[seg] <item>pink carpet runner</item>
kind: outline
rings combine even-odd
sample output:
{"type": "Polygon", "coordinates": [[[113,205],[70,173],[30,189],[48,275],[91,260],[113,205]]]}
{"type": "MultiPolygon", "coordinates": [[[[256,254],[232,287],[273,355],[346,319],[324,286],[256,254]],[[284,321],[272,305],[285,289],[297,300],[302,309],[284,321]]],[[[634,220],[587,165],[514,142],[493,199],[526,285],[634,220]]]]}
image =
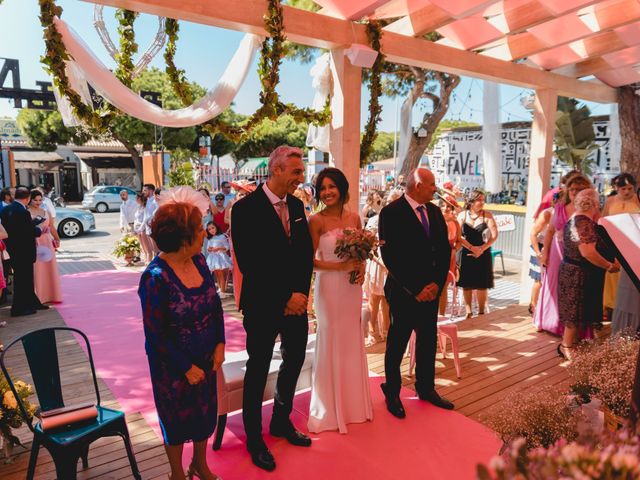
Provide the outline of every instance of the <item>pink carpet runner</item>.
{"type": "MultiPolygon", "coordinates": [[[[293,447],[283,440],[265,435],[265,440],[275,457],[278,467],[271,475],[253,466],[245,448],[241,415],[236,414],[229,417],[222,449],[216,453],[209,449],[209,460],[213,470],[227,480],[239,479],[246,480],[269,478],[343,479],[356,480],[362,479],[393,480],[404,478],[419,479],[474,479],[476,463],[486,463],[500,449],[500,443],[490,430],[458,413],[441,410],[416,398],[414,392],[404,388],[401,395],[407,412],[407,420],[398,420],[387,413],[379,386],[382,379],[372,377],[370,381],[374,408],[374,422],[350,426],[348,435],[329,432],[311,436],[315,440],[311,448],[293,447]]],[[[103,271],[62,276],[63,303],[56,307],[68,325],[84,331],[90,339],[97,372],[110,388],[127,414],[140,412],[160,437],[160,432],[149,378],[137,286],[140,274],[134,272],[103,271]]],[[[228,351],[244,350],[244,331],[240,320],[230,316],[224,316],[228,351]]],[[[305,432],[310,396],[308,391],[296,396],[293,419],[298,428],[305,432]]],[[[271,404],[264,407],[265,433],[270,418],[271,404]]],[[[190,449],[188,445],[185,449],[185,466],[190,458],[190,449]]]]}

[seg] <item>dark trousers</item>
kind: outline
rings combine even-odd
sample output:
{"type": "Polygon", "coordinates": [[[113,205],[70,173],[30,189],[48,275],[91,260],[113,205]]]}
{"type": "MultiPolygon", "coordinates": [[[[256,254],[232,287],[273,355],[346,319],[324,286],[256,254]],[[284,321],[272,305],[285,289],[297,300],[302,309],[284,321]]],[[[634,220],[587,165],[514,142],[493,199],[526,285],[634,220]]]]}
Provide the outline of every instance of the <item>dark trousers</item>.
{"type": "Polygon", "coordinates": [[[435,383],[435,358],[437,343],[437,301],[422,303],[402,300],[395,302],[390,299],[391,323],[388,334],[385,357],[385,363],[386,389],[389,396],[398,396],[401,388],[401,381],[400,366],[406,350],[411,334],[415,329],[416,335],[416,393],[427,393],[434,389],[435,383]]]}
{"type": "Polygon", "coordinates": [[[277,380],[272,421],[274,425],[286,429],[291,427],[289,418],[292,408],[294,394],[299,375],[304,362],[308,335],[308,316],[281,316],[277,318],[263,314],[249,314],[245,312],[243,324],[247,335],[246,344],[249,358],[246,364],[243,397],[243,419],[247,440],[247,447],[251,450],[262,445],[262,402],[276,338],[280,333],[281,345],[280,349],[282,360],[277,380]]]}
{"type": "Polygon", "coordinates": [[[18,313],[33,309],[40,305],[40,301],[36,296],[34,290],[34,263],[27,260],[16,259],[12,257],[13,279],[14,279],[13,288],[13,300],[11,310],[12,313],[18,313]]]}

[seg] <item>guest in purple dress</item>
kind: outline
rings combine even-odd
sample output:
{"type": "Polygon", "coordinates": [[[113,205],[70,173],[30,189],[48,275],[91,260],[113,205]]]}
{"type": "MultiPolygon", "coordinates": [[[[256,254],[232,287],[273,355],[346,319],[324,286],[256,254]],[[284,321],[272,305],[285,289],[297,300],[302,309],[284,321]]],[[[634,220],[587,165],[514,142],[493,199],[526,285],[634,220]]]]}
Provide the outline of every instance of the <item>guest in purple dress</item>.
{"type": "MultiPolygon", "coordinates": [[[[545,331],[562,337],[564,326],[559,320],[558,303],[558,274],[563,255],[563,234],[565,225],[575,210],[573,202],[577,193],[592,186],[590,181],[582,174],[574,172],[565,176],[565,187],[562,191],[560,199],[556,204],[545,236],[541,262],[542,266],[542,285],[534,316],[534,324],[539,331],[545,331]]],[[[582,334],[586,338],[590,338],[591,330],[585,330],[582,334]]]]}
{"type": "Polygon", "coordinates": [[[145,338],[154,398],[162,430],[173,479],[183,479],[182,457],[183,443],[194,441],[194,454],[188,474],[208,479],[218,478],[210,470],[206,461],[206,442],[215,429],[217,416],[216,371],[224,361],[224,333],[223,312],[214,282],[201,251],[203,241],[202,214],[197,205],[198,197],[206,202],[200,194],[186,187],[181,187],[175,192],[162,193],[163,198],[151,224],[152,236],[161,252],[147,267],[141,278],[138,292],[142,304],[145,338]],[[195,193],[188,196],[189,190],[195,193]]]}

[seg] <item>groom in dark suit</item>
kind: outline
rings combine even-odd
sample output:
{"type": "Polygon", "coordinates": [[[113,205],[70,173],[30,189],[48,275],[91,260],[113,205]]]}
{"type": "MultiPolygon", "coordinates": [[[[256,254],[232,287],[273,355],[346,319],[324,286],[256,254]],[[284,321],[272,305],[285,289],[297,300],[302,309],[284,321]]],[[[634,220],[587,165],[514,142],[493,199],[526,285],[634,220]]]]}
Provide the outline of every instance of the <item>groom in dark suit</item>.
{"type": "Polygon", "coordinates": [[[272,435],[286,438],[294,446],[311,446],[311,439],[296,430],[290,419],[296,384],[305,358],[308,329],[307,306],[313,263],[313,246],[308,227],[303,203],[291,194],[304,180],[305,167],[302,161],[302,150],[281,145],[269,157],[269,179],[252,193],[233,205],[231,223],[234,252],[243,277],[240,301],[240,308],[244,316],[243,324],[247,334],[246,345],[249,358],[246,365],[243,400],[243,418],[249,452],[255,465],[268,471],[275,470],[276,464],[262,437],[262,401],[276,337],[280,334],[282,362],[278,376],[270,431],[272,435]]]}
{"type": "Polygon", "coordinates": [[[379,235],[381,242],[381,254],[389,273],[385,285],[385,294],[390,306],[392,320],[388,335],[385,357],[385,367],[386,383],[381,384],[386,400],[387,410],[398,418],[404,418],[406,414],[399,397],[401,385],[400,365],[412,332],[416,331],[416,391],[420,399],[428,401],[441,408],[453,409],[453,404],[438,394],[435,389],[435,356],[436,352],[438,299],[446,280],[450,261],[451,249],[448,239],[446,223],[440,209],[431,203],[437,190],[434,176],[428,169],[418,168],[409,175],[404,195],[381,210],[379,221],[379,235]]]}

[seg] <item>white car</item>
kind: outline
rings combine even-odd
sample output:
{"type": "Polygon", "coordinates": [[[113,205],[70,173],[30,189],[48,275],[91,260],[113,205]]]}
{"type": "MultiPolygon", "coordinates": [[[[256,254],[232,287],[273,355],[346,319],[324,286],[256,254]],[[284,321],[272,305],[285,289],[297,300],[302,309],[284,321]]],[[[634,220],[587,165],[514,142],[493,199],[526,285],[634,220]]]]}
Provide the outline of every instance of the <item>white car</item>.
{"type": "Polygon", "coordinates": [[[89,231],[95,230],[95,218],[93,214],[79,210],[56,207],[56,227],[60,237],[72,238],[89,231]]]}
{"type": "Polygon", "coordinates": [[[82,207],[100,213],[104,213],[110,210],[118,210],[122,201],[119,196],[121,190],[127,190],[130,198],[135,198],[137,192],[130,187],[118,186],[96,186],[84,195],[82,202],[82,207]]]}

